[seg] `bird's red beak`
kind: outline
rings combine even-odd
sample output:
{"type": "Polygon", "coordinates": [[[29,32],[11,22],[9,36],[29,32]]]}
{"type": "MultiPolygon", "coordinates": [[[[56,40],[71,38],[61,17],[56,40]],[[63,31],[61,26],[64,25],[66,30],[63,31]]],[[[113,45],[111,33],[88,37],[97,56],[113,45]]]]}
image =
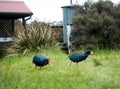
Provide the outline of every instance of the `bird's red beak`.
{"type": "Polygon", "coordinates": [[[93,54],[93,51],[91,51],[90,54],[93,54]]]}
{"type": "Polygon", "coordinates": [[[50,58],[48,61],[48,64],[50,64],[50,58]]]}

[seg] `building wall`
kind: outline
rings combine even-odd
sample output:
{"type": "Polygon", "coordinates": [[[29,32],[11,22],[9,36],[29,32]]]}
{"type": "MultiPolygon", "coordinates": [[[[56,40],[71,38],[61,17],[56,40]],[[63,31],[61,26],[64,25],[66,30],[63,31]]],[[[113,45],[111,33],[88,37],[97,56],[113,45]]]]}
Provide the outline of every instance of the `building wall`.
{"type": "Polygon", "coordinates": [[[14,32],[14,20],[0,19],[0,37],[9,37],[13,36],[14,32]]]}

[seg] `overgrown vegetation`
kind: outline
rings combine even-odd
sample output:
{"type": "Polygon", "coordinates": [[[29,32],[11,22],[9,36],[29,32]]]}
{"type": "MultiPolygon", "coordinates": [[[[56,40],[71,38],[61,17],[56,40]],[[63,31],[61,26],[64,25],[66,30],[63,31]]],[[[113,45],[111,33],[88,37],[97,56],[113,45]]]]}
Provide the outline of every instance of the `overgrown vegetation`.
{"type": "Polygon", "coordinates": [[[32,63],[32,59],[35,53],[31,53],[23,56],[24,55],[11,55],[11,54],[5,57],[1,60],[0,61],[0,89],[120,89],[120,70],[119,72],[120,66],[120,62],[119,57],[120,59],[120,54],[119,50],[102,50],[94,51],[94,54],[88,57],[86,61],[80,62],[78,66],[78,71],[77,69],[77,65],[73,63],[71,66],[69,65],[70,61],[68,59],[66,54],[62,53],[60,49],[56,47],[48,49],[40,50],[39,53],[42,53],[50,57],[50,65],[48,65],[40,69],[39,67],[36,69],[34,69],[34,65],[32,63]],[[96,62],[94,61],[95,59],[96,61],[96,62]]]}
{"type": "Polygon", "coordinates": [[[83,45],[85,47],[90,47],[95,49],[96,48],[120,48],[120,2],[119,4],[115,4],[108,0],[102,1],[104,0],[100,0],[97,2],[91,2],[91,0],[89,0],[82,6],[78,6],[76,9],[77,11],[75,16],[74,17],[73,21],[74,29],[72,33],[73,41],[74,41],[75,47],[81,47],[82,49],[83,45]]]}
{"type": "Polygon", "coordinates": [[[0,59],[2,59],[6,54],[7,53],[6,50],[0,50],[0,59]]]}
{"type": "MultiPolygon", "coordinates": [[[[69,64],[68,55],[62,52],[58,46],[53,44],[56,44],[56,39],[58,38],[59,34],[59,33],[49,28],[49,24],[44,23],[35,21],[30,24],[29,24],[27,29],[24,29],[21,24],[21,23],[18,22],[16,27],[14,40],[13,47],[15,52],[19,52],[27,55],[17,54],[9,54],[4,57],[0,60],[0,89],[120,89],[120,70],[119,72],[120,66],[120,49],[114,50],[109,49],[105,50],[101,50],[97,49],[94,48],[116,48],[120,46],[120,20],[120,7],[119,3],[118,6],[113,5],[111,1],[104,1],[100,0],[99,2],[93,3],[85,3],[85,6],[81,6],[78,10],[77,14],[73,20],[75,29],[72,35],[74,38],[75,45],[76,47],[80,47],[85,46],[79,51],[83,51],[84,47],[90,47],[95,49],[93,55],[89,56],[85,61],[79,63],[78,67],[78,71],[77,69],[77,65],[73,63],[70,67],[69,64]],[[32,60],[33,56],[37,53],[39,53],[47,55],[50,59],[50,65],[44,66],[44,67],[40,69],[41,68],[34,69],[34,65],[32,64],[32,60]],[[25,54],[28,53],[29,51],[29,54],[25,54]],[[113,10],[115,9],[116,11],[113,10]]],[[[4,54],[3,50],[1,54],[1,51],[0,54],[4,55],[4,54]]],[[[11,49],[8,51],[12,51],[11,49]]],[[[72,50],[76,51],[76,49],[72,50]]]]}
{"type": "Polygon", "coordinates": [[[30,51],[40,51],[38,50],[45,47],[49,47],[55,45],[57,41],[56,42],[57,37],[58,39],[59,33],[55,32],[55,30],[52,30],[49,25],[51,24],[47,23],[46,23],[34,21],[35,22],[31,22],[28,26],[27,29],[25,29],[21,26],[23,25],[19,25],[22,24],[18,22],[17,24],[20,26],[16,26],[16,34],[14,38],[13,48],[16,50],[14,51],[21,52],[24,54],[28,53],[30,51]]]}

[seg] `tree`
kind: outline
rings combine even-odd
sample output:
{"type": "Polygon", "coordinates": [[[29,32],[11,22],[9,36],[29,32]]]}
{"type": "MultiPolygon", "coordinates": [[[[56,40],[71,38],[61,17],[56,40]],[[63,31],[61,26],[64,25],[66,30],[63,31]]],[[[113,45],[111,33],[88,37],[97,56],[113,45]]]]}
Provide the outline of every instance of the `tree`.
{"type": "Polygon", "coordinates": [[[86,5],[85,3],[82,9],[85,10],[84,13],[79,12],[78,10],[76,11],[77,13],[74,17],[73,22],[74,30],[72,32],[72,36],[75,43],[75,46],[83,46],[83,45],[96,47],[105,48],[115,48],[120,47],[119,44],[120,46],[120,4],[116,5],[115,5],[110,1],[105,1],[101,0],[95,3],[92,3],[91,5],[86,8],[88,9],[83,9],[87,6],[86,5]]]}

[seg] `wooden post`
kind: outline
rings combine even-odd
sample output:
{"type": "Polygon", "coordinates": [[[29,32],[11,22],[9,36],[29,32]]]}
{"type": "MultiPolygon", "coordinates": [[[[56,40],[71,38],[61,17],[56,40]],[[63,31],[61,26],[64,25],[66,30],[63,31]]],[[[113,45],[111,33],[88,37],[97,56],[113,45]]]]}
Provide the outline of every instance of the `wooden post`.
{"type": "Polygon", "coordinates": [[[25,29],[26,29],[26,22],[25,18],[22,18],[22,23],[25,29]]]}
{"type": "Polygon", "coordinates": [[[70,4],[72,5],[72,0],[70,0],[70,4]]]}
{"type": "Polygon", "coordinates": [[[12,19],[12,36],[15,35],[15,28],[14,19],[12,19]]]}

